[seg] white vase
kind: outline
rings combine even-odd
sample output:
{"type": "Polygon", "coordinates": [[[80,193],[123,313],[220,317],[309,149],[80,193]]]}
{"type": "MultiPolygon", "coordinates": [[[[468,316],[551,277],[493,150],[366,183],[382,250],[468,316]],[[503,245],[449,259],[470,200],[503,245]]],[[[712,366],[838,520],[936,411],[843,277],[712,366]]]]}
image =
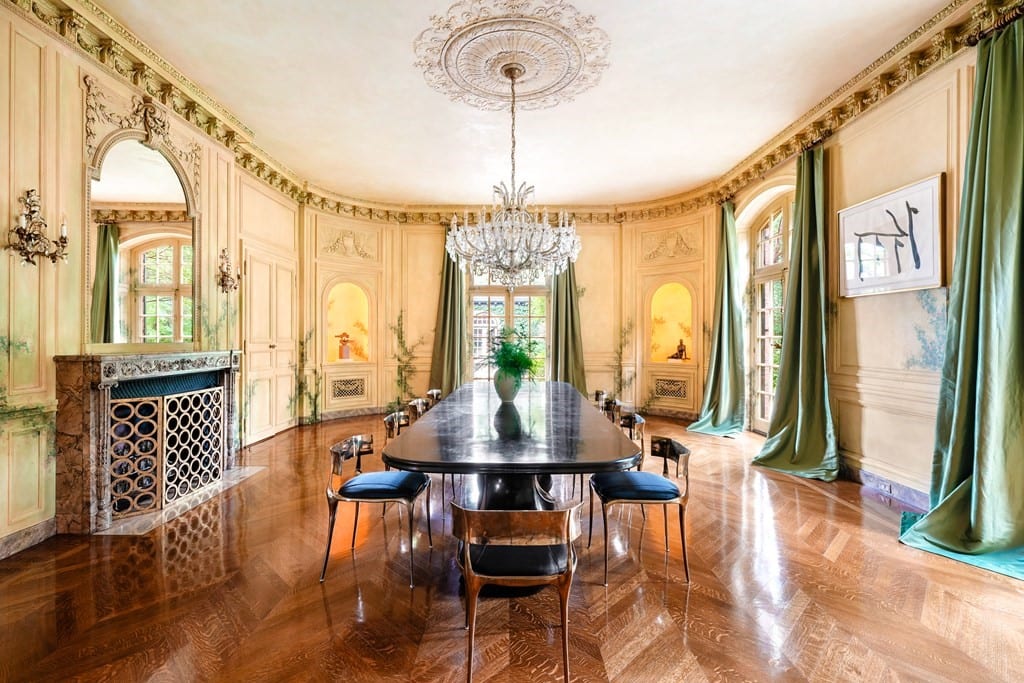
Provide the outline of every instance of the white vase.
{"type": "Polygon", "coordinates": [[[521,375],[515,373],[511,373],[501,369],[497,369],[493,379],[495,390],[502,402],[513,402],[522,384],[522,379],[521,375]]]}

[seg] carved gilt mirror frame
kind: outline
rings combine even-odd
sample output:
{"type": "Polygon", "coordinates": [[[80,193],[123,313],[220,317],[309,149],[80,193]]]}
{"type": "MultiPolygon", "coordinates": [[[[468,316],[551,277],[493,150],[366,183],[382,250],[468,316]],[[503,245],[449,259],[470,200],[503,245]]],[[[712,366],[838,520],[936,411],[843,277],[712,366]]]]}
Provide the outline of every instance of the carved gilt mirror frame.
{"type": "Polygon", "coordinates": [[[172,134],[167,112],[149,96],[132,95],[127,99],[102,90],[93,76],[85,75],[82,80],[85,97],[85,157],[87,168],[85,188],[84,250],[86,262],[86,277],[82,336],[87,352],[127,352],[142,353],[195,350],[199,348],[201,329],[203,260],[201,232],[202,224],[199,203],[202,148],[194,139],[172,134]],[[95,248],[96,232],[93,220],[91,189],[92,180],[99,180],[107,153],[117,144],[127,140],[134,140],[160,153],[178,177],[184,194],[186,219],[191,225],[193,257],[193,341],[180,343],[96,343],[92,341],[90,331],[93,283],[95,276],[95,248]]]}

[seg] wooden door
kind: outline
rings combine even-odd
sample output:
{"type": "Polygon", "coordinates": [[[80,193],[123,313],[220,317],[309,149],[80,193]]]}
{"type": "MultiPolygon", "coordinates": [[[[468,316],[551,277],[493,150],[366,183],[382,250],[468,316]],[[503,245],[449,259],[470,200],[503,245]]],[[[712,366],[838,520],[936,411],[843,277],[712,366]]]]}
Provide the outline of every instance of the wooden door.
{"type": "Polygon", "coordinates": [[[296,267],[292,261],[281,261],[268,252],[249,247],[244,250],[245,267],[243,308],[244,356],[242,391],[242,414],[244,441],[248,444],[271,436],[295,424],[294,395],[297,350],[295,325],[296,267]]]}

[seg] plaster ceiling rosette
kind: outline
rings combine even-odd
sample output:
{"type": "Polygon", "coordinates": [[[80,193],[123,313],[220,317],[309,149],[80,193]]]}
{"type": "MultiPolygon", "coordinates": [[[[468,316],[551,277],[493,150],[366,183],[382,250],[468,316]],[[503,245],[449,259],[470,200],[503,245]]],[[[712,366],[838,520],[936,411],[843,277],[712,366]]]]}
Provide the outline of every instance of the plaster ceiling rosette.
{"type": "Polygon", "coordinates": [[[427,84],[451,98],[483,110],[506,110],[510,100],[509,78],[501,71],[510,62],[522,65],[524,74],[516,79],[517,105],[524,109],[544,109],[568,101],[597,84],[608,63],[609,38],[597,25],[592,15],[584,15],[564,0],[461,0],[451,6],[446,15],[431,16],[431,27],[423,31],[415,41],[416,65],[423,69],[427,84]]]}

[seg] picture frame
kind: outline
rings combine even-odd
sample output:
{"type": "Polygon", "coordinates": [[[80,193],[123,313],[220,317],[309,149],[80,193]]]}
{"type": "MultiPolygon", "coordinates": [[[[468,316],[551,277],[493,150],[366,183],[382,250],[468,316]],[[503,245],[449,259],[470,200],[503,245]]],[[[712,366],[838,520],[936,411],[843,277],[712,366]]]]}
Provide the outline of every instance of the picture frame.
{"type": "Polygon", "coordinates": [[[838,211],[840,254],[839,296],[850,297],[939,287],[944,284],[944,172],[838,211]]]}

